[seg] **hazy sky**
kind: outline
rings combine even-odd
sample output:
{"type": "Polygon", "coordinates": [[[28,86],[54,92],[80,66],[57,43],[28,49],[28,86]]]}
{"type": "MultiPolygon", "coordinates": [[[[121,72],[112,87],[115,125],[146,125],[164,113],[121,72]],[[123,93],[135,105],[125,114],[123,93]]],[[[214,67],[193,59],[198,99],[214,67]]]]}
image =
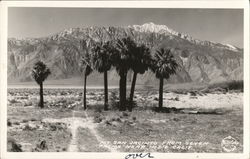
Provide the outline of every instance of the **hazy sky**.
{"type": "Polygon", "coordinates": [[[237,9],[137,9],[113,9],[104,8],[106,9],[82,8],[9,8],[8,31],[8,37],[24,38],[27,37],[43,37],[72,27],[95,26],[126,26],[136,24],[140,25],[149,22],[166,25],[171,28],[179,32],[186,33],[197,39],[204,40],[208,40],[227,44],[231,44],[243,48],[243,10],[237,9]]]}

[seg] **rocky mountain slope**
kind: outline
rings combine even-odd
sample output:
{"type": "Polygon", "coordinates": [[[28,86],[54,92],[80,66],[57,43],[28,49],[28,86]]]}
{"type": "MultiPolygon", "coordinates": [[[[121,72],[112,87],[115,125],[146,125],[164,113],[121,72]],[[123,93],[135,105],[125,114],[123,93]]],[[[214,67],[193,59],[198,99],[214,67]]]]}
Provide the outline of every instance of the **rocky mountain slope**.
{"type": "MultiPolygon", "coordinates": [[[[53,72],[49,79],[64,79],[81,76],[78,63],[81,55],[76,52],[69,52],[64,49],[68,45],[74,44],[79,48],[79,40],[84,39],[91,48],[93,41],[107,41],[107,40],[129,36],[138,43],[144,43],[153,50],[159,47],[172,47],[175,51],[176,59],[181,66],[181,69],[167,81],[176,83],[183,82],[203,82],[207,83],[234,80],[243,80],[243,49],[238,48],[229,44],[223,44],[207,41],[203,41],[195,39],[188,35],[180,33],[171,29],[164,25],[158,25],[151,23],[147,23],[142,25],[136,25],[125,27],[97,27],[71,28],[49,36],[40,38],[19,39],[11,38],[8,39],[8,81],[10,82],[14,81],[19,82],[30,81],[32,78],[30,73],[34,63],[38,60],[44,61],[53,72]]],[[[149,71],[138,77],[138,83],[147,84],[152,84],[156,81],[153,73],[149,71]]],[[[109,81],[118,80],[118,76],[113,68],[109,73],[109,81]]],[[[102,75],[95,72],[91,75],[93,79],[102,81],[102,75]]]]}

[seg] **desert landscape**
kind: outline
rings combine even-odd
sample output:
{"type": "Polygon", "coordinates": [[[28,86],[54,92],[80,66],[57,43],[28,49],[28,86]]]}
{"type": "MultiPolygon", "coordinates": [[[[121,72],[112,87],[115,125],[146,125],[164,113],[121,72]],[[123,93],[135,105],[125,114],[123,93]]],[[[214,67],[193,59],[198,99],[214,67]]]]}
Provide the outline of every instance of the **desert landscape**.
{"type": "Polygon", "coordinates": [[[8,101],[7,108],[7,141],[8,152],[124,152],[201,153],[243,153],[243,109],[244,85],[243,10],[238,9],[146,8],[31,8],[9,8],[9,24],[7,62],[8,101]]]}
{"type": "MultiPolygon", "coordinates": [[[[118,99],[118,89],[112,89],[109,91],[110,101],[110,111],[103,111],[103,91],[100,89],[89,89],[87,95],[87,102],[88,106],[87,111],[84,111],[82,105],[82,89],[60,89],[48,88],[44,90],[44,98],[46,102],[46,108],[42,109],[37,108],[39,98],[38,89],[23,88],[15,89],[8,89],[8,138],[13,139],[13,144],[17,144],[22,151],[35,152],[59,152],[63,151],[78,152],[223,152],[221,145],[222,139],[228,136],[233,136],[239,143],[235,152],[243,152],[243,95],[242,90],[231,90],[227,92],[222,88],[218,88],[203,89],[199,90],[165,91],[163,99],[165,111],[160,113],[156,111],[158,99],[157,91],[142,89],[136,90],[135,97],[136,104],[132,112],[120,112],[117,105],[118,99]]],[[[15,151],[14,147],[10,146],[8,151],[15,151]]]]}

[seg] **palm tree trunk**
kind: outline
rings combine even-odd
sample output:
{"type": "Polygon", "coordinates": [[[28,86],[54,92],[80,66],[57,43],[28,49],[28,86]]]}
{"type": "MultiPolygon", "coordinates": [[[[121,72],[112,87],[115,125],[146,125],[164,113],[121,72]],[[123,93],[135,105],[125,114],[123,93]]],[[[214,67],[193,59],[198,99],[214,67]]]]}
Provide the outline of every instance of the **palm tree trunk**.
{"type": "Polygon", "coordinates": [[[44,108],[44,104],[43,93],[43,83],[40,83],[40,99],[39,106],[40,108],[44,108]]]}
{"type": "Polygon", "coordinates": [[[107,75],[107,71],[104,71],[104,99],[105,97],[104,102],[104,110],[108,110],[108,82],[107,75]]]}
{"type": "Polygon", "coordinates": [[[164,78],[161,77],[160,79],[159,90],[159,109],[161,110],[162,109],[163,101],[163,86],[164,78]]]}
{"type": "Polygon", "coordinates": [[[130,99],[130,101],[133,101],[133,99],[135,87],[137,76],[137,72],[134,72],[133,78],[131,86],[130,99]]]}
{"type": "MultiPolygon", "coordinates": [[[[87,76],[85,72],[84,75],[84,87],[83,98],[83,102],[84,110],[88,109],[87,108],[86,103],[86,90],[87,76]]],[[[86,70],[85,69],[85,71],[86,71],[86,70]]]]}
{"type": "Polygon", "coordinates": [[[124,77],[125,75],[124,80],[123,87],[124,101],[124,111],[126,111],[127,101],[126,92],[127,94],[127,88],[126,90],[127,86],[127,72],[125,72],[125,73],[124,77]]]}
{"type": "Polygon", "coordinates": [[[135,87],[137,76],[137,72],[134,72],[131,86],[130,99],[130,101],[129,110],[132,111],[132,106],[134,94],[135,87]]]}
{"type": "Polygon", "coordinates": [[[120,73],[119,89],[120,93],[119,91],[120,95],[119,93],[120,97],[120,105],[119,110],[121,111],[125,111],[126,109],[126,72],[124,71],[120,73]]]}

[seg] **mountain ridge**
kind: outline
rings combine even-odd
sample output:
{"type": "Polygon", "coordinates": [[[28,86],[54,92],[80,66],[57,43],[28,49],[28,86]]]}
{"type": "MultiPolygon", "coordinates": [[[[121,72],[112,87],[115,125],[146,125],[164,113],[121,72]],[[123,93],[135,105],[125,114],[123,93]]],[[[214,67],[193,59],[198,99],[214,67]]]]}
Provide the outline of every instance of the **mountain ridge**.
{"type": "MultiPolygon", "coordinates": [[[[141,25],[136,25],[125,27],[96,27],[70,28],[48,36],[40,38],[29,38],[21,40],[10,38],[8,40],[8,80],[28,81],[32,80],[30,74],[31,68],[35,61],[42,60],[52,69],[53,75],[49,78],[54,79],[61,79],[80,76],[80,74],[76,60],[80,57],[75,53],[69,53],[62,50],[60,46],[66,43],[68,45],[72,44],[77,45],[80,38],[90,43],[96,41],[105,41],[124,37],[128,36],[135,40],[136,43],[143,43],[154,50],[160,47],[170,47],[174,49],[177,60],[181,65],[181,69],[172,77],[167,81],[176,83],[181,82],[211,82],[233,80],[243,80],[243,50],[233,45],[223,44],[206,41],[197,40],[186,34],[182,34],[164,25],[157,25],[151,22],[141,25]]],[[[154,80],[154,76],[151,71],[139,77],[138,83],[152,83],[154,80]]],[[[117,80],[118,77],[114,69],[108,72],[110,72],[110,80],[117,80]]],[[[96,77],[101,78],[101,76],[96,74],[96,77]]]]}
{"type": "MultiPolygon", "coordinates": [[[[204,45],[207,44],[212,44],[214,45],[219,44],[223,45],[226,49],[229,49],[233,51],[239,51],[240,49],[240,48],[231,44],[223,44],[218,42],[214,42],[206,40],[202,40],[196,39],[189,35],[185,33],[178,32],[170,28],[166,25],[162,25],[154,24],[153,22],[149,22],[141,25],[128,25],[127,28],[130,28],[137,30],[135,31],[144,32],[152,32],[162,34],[169,34],[177,36],[179,36],[184,39],[186,39],[195,43],[199,43],[204,45]]],[[[56,33],[43,37],[31,38],[33,37],[25,38],[16,38],[12,37],[8,39],[10,40],[21,41],[31,41],[35,39],[41,39],[45,38],[49,36],[54,36],[54,35],[66,33],[67,34],[72,34],[73,31],[78,29],[91,28],[97,27],[99,26],[96,26],[92,27],[81,27],[83,28],[76,27],[68,28],[56,33]]],[[[127,27],[119,27],[121,28],[125,28],[127,27]]],[[[100,27],[107,28],[103,26],[102,26],[100,27]]]]}

